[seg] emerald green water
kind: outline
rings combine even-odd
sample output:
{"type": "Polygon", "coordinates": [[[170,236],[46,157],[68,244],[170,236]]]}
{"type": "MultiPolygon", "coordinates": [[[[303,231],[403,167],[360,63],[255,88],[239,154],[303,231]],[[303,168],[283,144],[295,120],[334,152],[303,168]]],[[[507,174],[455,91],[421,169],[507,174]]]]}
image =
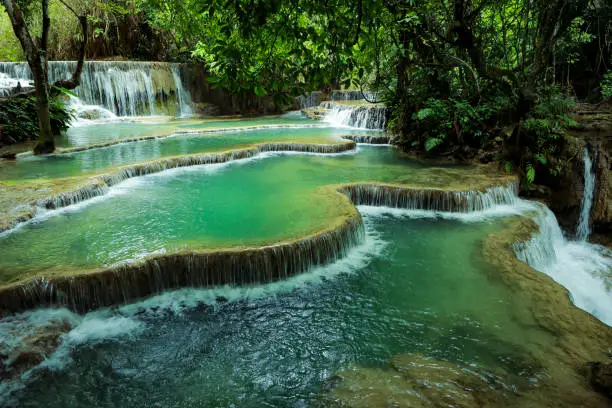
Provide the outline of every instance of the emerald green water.
{"type": "Polygon", "coordinates": [[[273,126],[322,125],[320,122],[296,115],[284,115],[267,117],[238,119],[234,118],[210,119],[176,119],[172,120],[161,118],[150,118],[131,121],[123,120],[90,125],[70,127],[64,136],[56,138],[56,146],[65,148],[85,146],[108,143],[126,139],[156,136],[164,136],[176,132],[196,130],[225,129],[250,126],[273,126]]]}
{"type": "MultiPolygon", "coordinates": [[[[170,156],[230,150],[255,143],[293,141],[307,143],[334,143],[340,141],[343,135],[355,134],[355,132],[330,128],[298,128],[296,129],[266,129],[228,133],[179,135],[161,139],[137,141],[66,154],[51,155],[42,157],[34,156],[0,163],[0,180],[12,180],[67,177],[102,172],[108,168],[170,156]]],[[[356,132],[360,134],[368,134],[363,132],[356,132]]]]}
{"type": "Polygon", "coordinates": [[[500,226],[495,222],[467,223],[455,221],[368,216],[366,211],[367,238],[364,247],[350,254],[345,260],[284,283],[259,288],[176,291],[136,304],[86,315],[78,327],[65,337],[63,348],[48,362],[56,369],[39,371],[32,382],[15,397],[21,406],[36,407],[190,407],[233,406],[317,407],[325,396],[326,381],[337,372],[353,366],[384,366],[393,354],[414,353],[455,363],[487,378],[492,390],[508,395],[537,387],[543,373],[529,351],[534,337],[551,341],[545,334],[538,332],[506,289],[488,278],[488,268],[479,255],[480,240],[500,226]]]}
{"type": "MultiPolygon", "coordinates": [[[[328,378],[353,366],[384,367],[394,354],[415,353],[456,364],[485,377],[494,391],[510,396],[537,387],[545,374],[533,354],[543,344],[553,343],[549,334],[541,331],[514,295],[495,280],[495,273],[480,253],[482,240],[502,227],[498,218],[456,216],[450,220],[424,212],[361,207],[366,231],[365,241],[339,261],[279,283],[259,287],[190,289],[169,292],[129,305],[105,309],[80,316],[64,310],[42,309],[16,317],[38,322],[64,316],[75,325],[48,360],[30,374],[20,390],[0,384],[0,406],[49,407],[189,407],[234,406],[317,407],[326,396],[328,378]]],[[[128,180],[112,188],[107,195],[41,216],[0,237],[0,268],[3,284],[34,275],[47,277],[54,272],[83,270],[135,259],[147,254],[193,248],[259,245],[304,236],[328,227],[346,213],[346,200],[323,187],[332,184],[367,180],[439,187],[465,182],[459,172],[450,175],[406,159],[393,148],[360,146],[356,152],[336,155],[272,154],[222,165],[182,168],[128,180]]],[[[97,172],[108,167],[170,155],[210,151],[266,140],[335,139],[346,131],[326,129],[283,129],[204,136],[179,136],[162,140],[131,143],[43,160],[40,169],[36,158],[11,178],[56,177],[97,172]]],[[[0,319],[0,339],[15,336],[0,319]]]]}
{"type": "Polygon", "coordinates": [[[50,213],[54,216],[36,220],[0,237],[0,268],[4,282],[17,280],[25,272],[98,267],[132,259],[156,252],[177,250],[183,248],[215,248],[240,245],[258,245],[304,236],[328,228],[331,222],[346,213],[345,200],[338,194],[322,194],[319,188],[330,184],[369,180],[419,183],[433,187],[445,185],[453,180],[435,179],[420,165],[404,158],[394,149],[381,147],[360,147],[358,152],[333,156],[315,155],[275,154],[266,157],[223,165],[203,166],[172,170],[148,176],[131,179],[112,188],[109,195],[50,213]]]}

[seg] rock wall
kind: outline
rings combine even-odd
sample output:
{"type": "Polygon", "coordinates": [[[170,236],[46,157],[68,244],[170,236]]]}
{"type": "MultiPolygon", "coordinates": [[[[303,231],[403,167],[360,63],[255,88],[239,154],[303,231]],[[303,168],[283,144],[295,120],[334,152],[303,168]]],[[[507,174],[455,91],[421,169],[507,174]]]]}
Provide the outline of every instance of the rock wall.
{"type": "Polygon", "coordinates": [[[591,227],[595,240],[608,245],[612,243],[612,192],[612,139],[608,136],[590,133],[576,133],[566,136],[565,146],[556,159],[560,171],[558,175],[549,176],[546,180],[546,185],[550,188],[550,192],[546,192],[541,197],[547,199],[549,206],[554,212],[563,228],[573,234],[575,233],[579,218],[582,199],[584,194],[584,159],[583,154],[585,147],[589,151],[595,174],[595,187],[590,219],[591,227]]]}
{"type": "Polygon", "coordinates": [[[593,231],[597,234],[607,238],[609,242],[603,242],[608,244],[612,243],[612,138],[609,137],[605,140],[593,141],[593,148],[597,153],[597,157],[594,164],[596,181],[595,184],[595,195],[591,214],[593,226],[593,231]]]}

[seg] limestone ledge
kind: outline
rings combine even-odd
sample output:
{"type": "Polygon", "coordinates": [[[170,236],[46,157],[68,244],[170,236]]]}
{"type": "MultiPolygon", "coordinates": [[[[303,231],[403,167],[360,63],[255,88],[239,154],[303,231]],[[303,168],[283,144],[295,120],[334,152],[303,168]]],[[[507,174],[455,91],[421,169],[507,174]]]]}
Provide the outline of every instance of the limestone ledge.
{"type": "Polygon", "coordinates": [[[254,157],[260,153],[271,152],[289,152],[322,153],[332,154],[346,152],[354,149],[356,145],[353,141],[344,140],[325,144],[290,142],[253,144],[237,149],[219,152],[175,156],[122,166],[111,169],[102,174],[93,176],[83,176],[41,181],[32,180],[0,181],[0,233],[8,230],[35,217],[40,208],[52,209],[68,206],[106,193],[110,187],[129,178],[156,173],[169,169],[199,165],[224,163],[254,157]]]}
{"type": "MultiPolygon", "coordinates": [[[[191,134],[198,135],[205,135],[225,133],[232,133],[271,129],[289,129],[294,128],[298,129],[305,128],[322,128],[327,126],[320,124],[313,124],[312,123],[295,125],[290,124],[282,125],[252,125],[224,128],[224,127],[204,129],[195,128],[179,130],[173,130],[163,134],[151,136],[146,136],[120,139],[98,144],[68,148],[58,148],[55,154],[65,154],[95,149],[103,148],[121,144],[152,140],[166,139],[171,137],[191,134]]],[[[21,157],[32,153],[31,152],[19,155],[21,157]]]]}
{"type": "MultiPolygon", "coordinates": [[[[479,211],[513,198],[513,194],[500,194],[501,188],[511,192],[517,183],[512,181],[508,187],[491,187],[482,191],[448,190],[368,182],[325,186],[321,188],[321,194],[338,199],[339,214],[326,229],[305,237],[277,243],[265,243],[260,247],[221,249],[193,249],[158,255],[112,267],[86,271],[65,269],[46,276],[33,274],[17,282],[0,287],[0,311],[13,312],[44,305],[62,305],[80,313],[103,306],[124,303],[169,289],[185,287],[203,287],[227,284],[252,284],[269,282],[307,271],[313,267],[331,262],[344,256],[349,249],[359,244],[363,237],[363,224],[354,204],[384,205],[399,208],[457,212],[479,211]]],[[[70,205],[71,197],[83,197],[72,195],[68,197],[49,201],[49,205],[70,205]]]]}

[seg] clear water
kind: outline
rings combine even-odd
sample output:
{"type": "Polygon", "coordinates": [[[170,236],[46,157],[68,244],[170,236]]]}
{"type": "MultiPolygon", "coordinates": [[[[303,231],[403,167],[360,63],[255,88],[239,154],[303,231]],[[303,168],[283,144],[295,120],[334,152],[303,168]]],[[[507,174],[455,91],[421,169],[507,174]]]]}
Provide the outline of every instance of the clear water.
{"type": "MultiPolygon", "coordinates": [[[[454,216],[447,219],[424,213],[362,207],[367,240],[340,261],[280,283],[259,287],[172,291],[129,305],[101,310],[84,316],[48,309],[33,312],[41,319],[56,314],[69,314],[76,327],[64,336],[58,350],[20,382],[22,389],[8,395],[7,381],[0,385],[0,406],[49,407],[82,407],[101,406],[140,407],[269,406],[292,407],[317,406],[327,380],[338,371],[358,366],[384,366],[393,354],[416,353],[458,364],[485,375],[497,390],[510,394],[536,388],[549,374],[543,368],[542,349],[553,349],[557,339],[538,325],[516,295],[495,280],[496,275],[481,254],[481,241],[503,226],[495,218],[454,216]]],[[[178,169],[129,180],[111,189],[109,194],[75,206],[45,214],[0,237],[0,275],[5,284],[33,272],[47,276],[53,272],[78,271],[124,261],[155,252],[188,248],[254,245],[305,235],[322,229],[343,212],[334,196],[321,193],[322,185],[371,180],[440,187],[470,180],[454,180],[406,159],[389,147],[359,147],[358,152],[332,156],[276,154],[224,165],[178,169]]],[[[93,173],[111,166],[163,156],[221,149],[270,138],[334,138],[343,132],[328,129],[268,130],[197,137],[189,136],[127,144],[72,155],[65,166],[52,157],[43,171],[34,160],[13,178],[25,178],[44,172],[48,177],[93,173]]],[[[65,143],[76,146],[187,129],[237,125],[235,121],[172,121],[134,124],[122,122],[73,128],[65,143]]],[[[296,123],[301,118],[262,119],[260,124],[296,123]]],[[[7,341],[6,321],[0,319],[0,340],[7,341]]]]}
{"type": "Polygon", "coordinates": [[[284,142],[291,141],[309,143],[337,143],[343,135],[350,135],[352,131],[330,128],[306,127],[308,128],[276,128],[227,133],[199,134],[178,135],[166,138],[117,144],[106,147],[41,157],[33,156],[0,163],[0,180],[10,180],[69,177],[78,175],[99,173],[113,167],[177,155],[224,151],[263,142],[284,142]]]}
{"type": "Polygon", "coordinates": [[[590,231],[590,215],[592,204],[595,182],[595,176],[594,171],[592,168],[592,162],[587,148],[584,149],[584,187],[578,224],[576,234],[577,239],[583,241],[587,241],[590,231]]]}
{"type": "Polygon", "coordinates": [[[99,122],[95,121],[80,121],[68,130],[65,135],[56,139],[56,146],[65,148],[87,146],[119,141],[123,139],[169,135],[175,132],[181,132],[197,130],[226,129],[239,127],[262,126],[321,125],[319,121],[311,120],[303,116],[291,115],[293,116],[274,116],[248,119],[250,118],[182,119],[181,120],[161,117],[143,118],[131,121],[123,120],[99,122]]]}
{"type": "Polygon", "coordinates": [[[532,341],[550,341],[547,335],[533,329],[533,323],[521,313],[523,309],[504,288],[487,277],[487,266],[479,257],[479,243],[489,233],[500,228],[496,222],[465,223],[451,220],[396,218],[375,212],[376,216],[366,216],[368,236],[365,247],[350,254],[347,259],[284,283],[260,288],[201,290],[183,290],[117,309],[98,312],[85,316],[80,326],[64,337],[64,344],[47,364],[54,369],[38,371],[29,386],[16,395],[22,407],[89,407],[93,406],[148,407],[268,406],[289,407],[316,406],[323,394],[322,385],[335,373],[354,364],[373,366],[385,365],[391,355],[412,352],[465,365],[489,375],[507,387],[524,390],[537,384],[542,373],[537,362],[528,356],[532,341]]]}
{"type": "Polygon", "coordinates": [[[339,205],[341,196],[320,193],[319,187],[331,184],[367,180],[409,182],[443,186],[451,180],[430,180],[430,174],[418,172],[423,166],[404,158],[392,147],[360,147],[359,152],[332,156],[283,154],[265,155],[261,158],[226,164],[178,169],[128,180],[112,188],[110,194],[69,207],[52,211],[0,237],[0,267],[2,279],[8,282],[18,278],[25,270],[63,270],[67,268],[86,268],[112,264],[155,252],[176,250],[186,247],[219,247],[262,244],[304,236],[325,229],[334,218],[343,216],[345,209],[339,205]]]}

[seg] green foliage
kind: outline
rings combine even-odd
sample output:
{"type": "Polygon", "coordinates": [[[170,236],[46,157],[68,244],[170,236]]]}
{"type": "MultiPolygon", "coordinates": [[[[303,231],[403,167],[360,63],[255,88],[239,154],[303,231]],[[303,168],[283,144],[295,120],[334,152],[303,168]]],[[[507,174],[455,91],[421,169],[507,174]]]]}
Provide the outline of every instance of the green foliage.
{"type": "Polygon", "coordinates": [[[603,97],[606,98],[612,98],[612,71],[610,71],[606,74],[605,74],[604,78],[601,83],[601,92],[603,97]]]}
{"type": "MultiPolygon", "coordinates": [[[[34,140],[38,139],[39,130],[36,100],[34,97],[20,97],[1,100],[0,105],[0,146],[13,144],[29,140],[34,140]]],[[[67,129],[73,117],[72,113],[64,103],[60,99],[56,98],[50,102],[50,114],[52,130],[56,136],[67,129]]]]}
{"type": "Polygon", "coordinates": [[[0,5],[0,61],[14,61],[23,59],[23,53],[19,42],[15,36],[8,16],[4,9],[4,7],[0,5]]]}
{"type": "Polygon", "coordinates": [[[434,149],[443,143],[443,140],[439,138],[433,137],[428,137],[425,142],[425,150],[428,152],[434,149]]]}
{"type": "Polygon", "coordinates": [[[524,157],[533,161],[535,165],[529,162],[524,166],[526,185],[531,185],[535,179],[536,166],[547,170],[549,174],[554,175],[558,174],[558,169],[551,158],[559,152],[565,130],[578,124],[568,115],[576,103],[564,94],[556,87],[547,87],[540,91],[542,96],[539,102],[532,111],[532,116],[521,122],[521,132],[527,138],[525,144],[528,150],[524,157]]]}
{"type": "Polygon", "coordinates": [[[527,162],[525,172],[525,181],[527,185],[527,186],[531,186],[535,180],[536,172],[532,164],[527,162]]]}
{"type": "Polygon", "coordinates": [[[522,128],[528,134],[532,134],[536,136],[534,139],[536,145],[540,148],[544,147],[551,140],[557,140],[564,130],[578,124],[568,114],[575,105],[575,101],[569,98],[556,87],[550,87],[542,91],[542,97],[540,101],[532,110],[532,116],[523,121],[522,128]]]}
{"type": "Polygon", "coordinates": [[[506,100],[502,98],[494,98],[474,106],[468,100],[457,98],[449,98],[445,100],[433,98],[429,98],[421,109],[412,116],[418,133],[425,136],[424,148],[427,152],[447,147],[451,144],[467,144],[476,147],[484,147],[488,142],[492,135],[490,131],[491,124],[495,123],[497,114],[503,107],[506,100]]]}

